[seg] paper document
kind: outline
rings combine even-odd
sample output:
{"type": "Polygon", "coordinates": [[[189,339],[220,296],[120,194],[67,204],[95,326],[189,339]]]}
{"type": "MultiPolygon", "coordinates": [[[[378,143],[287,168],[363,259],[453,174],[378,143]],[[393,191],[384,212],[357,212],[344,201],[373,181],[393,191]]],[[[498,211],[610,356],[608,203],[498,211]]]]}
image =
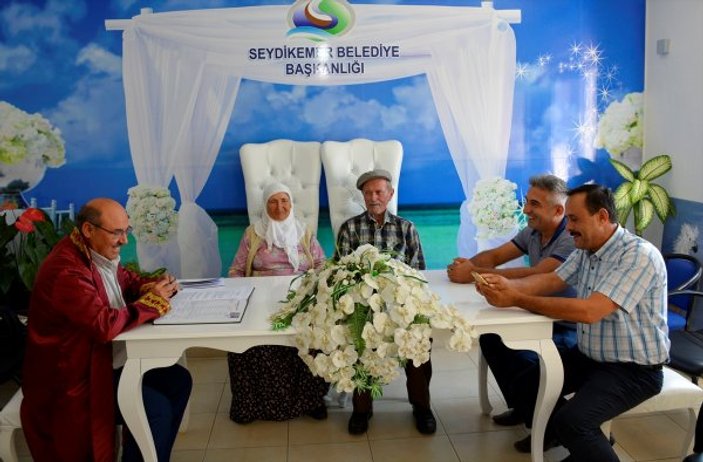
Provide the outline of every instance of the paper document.
{"type": "Polygon", "coordinates": [[[241,322],[247,307],[249,299],[254,290],[253,286],[209,288],[205,290],[198,288],[186,288],[182,290],[171,299],[171,310],[164,316],[154,320],[154,324],[187,324],[210,323],[237,323],[241,322]]]}

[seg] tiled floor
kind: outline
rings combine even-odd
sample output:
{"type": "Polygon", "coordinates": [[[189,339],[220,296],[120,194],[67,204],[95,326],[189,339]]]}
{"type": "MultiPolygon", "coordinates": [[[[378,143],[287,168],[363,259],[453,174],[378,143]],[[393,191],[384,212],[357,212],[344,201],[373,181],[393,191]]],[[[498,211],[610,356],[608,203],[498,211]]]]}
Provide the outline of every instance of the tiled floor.
{"type": "MultiPolygon", "coordinates": [[[[404,383],[401,379],[386,387],[383,398],[375,403],[369,431],[366,435],[352,436],[345,431],[350,408],[331,408],[326,422],[304,417],[286,422],[256,422],[246,425],[238,425],[229,420],[227,412],[231,397],[224,353],[210,350],[190,350],[187,363],[194,377],[194,386],[188,430],[178,436],[172,458],[172,462],[266,461],[279,462],[352,461],[356,462],[469,461],[494,462],[530,461],[529,455],[515,453],[511,443],[527,434],[521,427],[503,428],[493,425],[490,418],[480,415],[478,399],[476,351],[465,354],[435,348],[433,352],[434,375],[432,382],[433,407],[438,419],[437,433],[432,436],[421,436],[414,428],[410,407],[406,401],[404,383]]],[[[622,461],[645,461],[680,462],[679,452],[684,433],[685,414],[674,413],[617,419],[613,424],[613,433],[617,441],[616,448],[622,461]]],[[[560,461],[568,454],[562,447],[546,452],[546,461],[560,461]]],[[[491,399],[499,413],[506,408],[491,381],[491,399]]],[[[0,386],[0,403],[6,402],[14,391],[11,383],[0,386]]],[[[17,437],[21,461],[31,461],[21,433],[17,437]]]]}

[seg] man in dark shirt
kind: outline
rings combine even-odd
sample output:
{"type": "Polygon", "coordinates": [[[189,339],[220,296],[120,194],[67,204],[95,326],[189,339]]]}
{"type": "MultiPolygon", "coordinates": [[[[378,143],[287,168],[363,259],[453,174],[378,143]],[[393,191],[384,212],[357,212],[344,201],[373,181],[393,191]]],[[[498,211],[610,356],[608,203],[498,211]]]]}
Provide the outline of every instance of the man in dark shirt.
{"type": "MultiPolygon", "coordinates": [[[[510,241],[498,247],[481,252],[469,259],[457,257],[447,268],[448,277],[452,282],[465,283],[474,282],[471,272],[499,274],[510,279],[523,277],[535,274],[552,272],[565,261],[575,248],[572,236],[566,230],[565,205],[567,194],[567,187],[563,179],[547,174],[531,177],[529,181],[530,186],[525,199],[523,211],[528,218],[528,226],[521,231],[510,241]],[[513,268],[495,268],[501,265],[524,255],[529,257],[529,266],[513,268]]],[[[483,334],[479,339],[482,353],[495,377],[508,406],[509,410],[492,418],[496,424],[509,426],[522,423],[522,418],[514,412],[515,398],[513,378],[515,370],[527,370],[539,362],[535,352],[510,350],[496,334],[483,334]]],[[[556,322],[554,328],[553,338],[557,347],[570,347],[576,344],[575,324],[570,322],[556,322]]],[[[571,287],[559,296],[575,297],[575,291],[571,287]]]]}
{"type": "MultiPolygon", "coordinates": [[[[386,206],[395,194],[391,184],[392,178],[388,171],[377,169],[361,175],[357,181],[357,188],[362,191],[367,211],[346,221],[341,227],[338,235],[336,257],[347,255],[363,244],[371,244],[381,250],[389,250],[399,259],[415,269],[425,270],[425,263],[419,236],[412,222],[390,213],[386,206]]],[[[429,361],[417,367],[410,360],[405,367],[407,382],[408,398],[413,407],[413,413],[418,431],[424,434],[433,434],[436,430],[436,421],[430,407],[429,385],[432,372],[431,362],[429,361]]],[[[372,399],[369,392],[360,393],[355,391],[353,395],[353,412],[348,425],[349,434],[363,434],[368,429],[368,421],[372,415],[372,399]]]]}

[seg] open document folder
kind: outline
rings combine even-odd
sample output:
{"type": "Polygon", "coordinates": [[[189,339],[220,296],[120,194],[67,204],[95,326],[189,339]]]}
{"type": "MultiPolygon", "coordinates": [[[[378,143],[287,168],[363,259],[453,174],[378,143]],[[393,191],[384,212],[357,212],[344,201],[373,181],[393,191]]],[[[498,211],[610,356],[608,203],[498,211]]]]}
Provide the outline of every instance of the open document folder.
{"type": "Polygon", "coordinates": [[[247,307],[249,299],[254,290],[253,286],[227,287],[221,287],[205,289],[185,288],[171,299],[171,310],[164,316],[154,320],[154,324],[188,324],[211,323],[237,323],[241,322],[247,307]]]}

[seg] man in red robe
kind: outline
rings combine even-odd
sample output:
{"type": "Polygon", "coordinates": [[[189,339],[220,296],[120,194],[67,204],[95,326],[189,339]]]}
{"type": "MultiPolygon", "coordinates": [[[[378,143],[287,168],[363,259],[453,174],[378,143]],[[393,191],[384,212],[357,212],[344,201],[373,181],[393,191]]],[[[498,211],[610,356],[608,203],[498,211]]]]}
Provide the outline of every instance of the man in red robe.
{"type": "MultiPolygon", "coordinates": [[[[120,333],[165,314],[170,308],[169,299],[179,288],[172,275],[149,281],[119,265],[119,255],[130,231],[127,213],[120,204],[110,199],[94,199],[80,209],[74,231],[58,243],[43,263],[37,275],[30,302],[28,336],[23,375],[22,425],[34,462],[114,461],[115,456],[116,386],[127,352],[113,347],[112,340],[120,333]]],[[[155,369],[145,375],[143,389],[145,406],[161,462],[168,459],[192,385],[188,371],[176,365],[169,368],[155,369]]],[[[124,448],[125,459],[141,457],[134,441],[127,431],[124,448]]]]}

